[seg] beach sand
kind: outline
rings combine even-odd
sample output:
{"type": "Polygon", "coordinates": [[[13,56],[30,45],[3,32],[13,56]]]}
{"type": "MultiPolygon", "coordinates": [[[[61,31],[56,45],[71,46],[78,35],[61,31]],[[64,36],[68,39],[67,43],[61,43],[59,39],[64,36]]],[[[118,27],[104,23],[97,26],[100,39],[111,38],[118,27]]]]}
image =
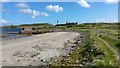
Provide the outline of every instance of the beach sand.
{"type": "Polygon", "coordinates": [[[47,64],[49,62],[50,64],[50,61],[58,57],[65,55],[70,51],[65,49],[66,45],[65,47],[65,41],[66,43],[69,39],[69,41],[74,42],[74,38],[78,37],[81,34],[74,32],[55,32],[53,33],[47,33],[43,34],[35,35],[28,37],[24,37],[22,38],[9,40],[1,41],[0,42],[2,42],[2,65],[5,66],[39,66],[47,64]]]}

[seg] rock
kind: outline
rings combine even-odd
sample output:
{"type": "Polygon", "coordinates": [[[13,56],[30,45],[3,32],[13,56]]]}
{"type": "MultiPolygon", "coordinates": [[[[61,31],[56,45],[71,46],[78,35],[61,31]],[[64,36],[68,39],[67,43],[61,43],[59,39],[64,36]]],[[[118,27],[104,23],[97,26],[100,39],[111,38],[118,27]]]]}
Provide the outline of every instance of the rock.
{"type": "Polygon", "coordinates": [[[36,45],[31,48],[33,48],[40,51],[43,50],[39,47],[41,46],[36,45]]]}
{"type": "Polygon", "coordinates": [[[43,62],[43,59],[41,59],[41,62],[43,62]]]}
{"type": "Polygon", "coordinates": [[[2,62],[7,62],[5,60],[2,62]]]}
{"type": "Polygon", "coordinates": [[[75,41],[74,44],[78,44],[78,41],[75,41]]]}
{"type": "Polygon", "coordinates": [[[28,56],[32,58],[36,57],[41,54],[39,53],[41,52],[36,52],[36,50],[33,50],[29,51],[29,52],[28,56]]]}
{"type": "Polygon", "coordinates": [[[80,41],[80,39],[75,40],[78,41],[80,41]]]}
{"type": "Polygon", "coordinates": [[[36,55],[39,55],[41,53],[36,53],[36,55]]]}
{"type": "Polygon", "coordinates": [[[74,45],[70,48],[73,48],[77,46],[74,45]]]}
{"type": "Polygon", "coordinates": [[[38,55],[34,54],[30,56],[32,57],[30,58],[33,58],[38,55]]]}
{"type": "Polygon", "coordinates": [[[85,65],[79,64],[79,66],[83,66],[85,65]]]}
{"type": "Polygon", "coordinates": [[[34,59],[33,61],[35,61],[34,59]]]}
{"type": "Polygon", "coordinates": [[[33,65],[28,65],[31,66],[33,65]]]}
{"type": "Polygon", "coordinates": [[[79,63],[78,59],[77,61],[76,59],[76,63],[79,63]]]}
{"type": "Polygon", "coordinates": [[[13,55],[14,56],[20,57],[24,57],[25,55],[26,54],[20,51],[16,51],[13,55]]]}
{"type": "Polygon", "coordinates": [[[69,49],[64,49],[67,50],[69,49]]]}
{"type": "Polygon", "coordinates": [[[20,60],[21,59],[17,60],[19,63],[20,60]]]}
{"type": "Polygon", "coordinates": [[[41,45],[47,45],[47,42],[45,42],[41,45]]]}
{"type": "Polygon", "coordinates": [[[69,44],[67,43],[66,41],[63,45],[65,46],[69,44]]]}

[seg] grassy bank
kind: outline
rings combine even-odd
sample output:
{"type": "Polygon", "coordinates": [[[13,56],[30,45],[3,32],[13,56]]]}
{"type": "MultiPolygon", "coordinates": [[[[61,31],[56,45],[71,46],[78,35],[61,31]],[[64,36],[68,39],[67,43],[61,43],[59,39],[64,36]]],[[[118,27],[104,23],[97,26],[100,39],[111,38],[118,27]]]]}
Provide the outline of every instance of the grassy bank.
{"type": "Polygon", "coordinates": [[[117,66],[117,63],[116,58],[113,52],[100,40],[96,32],[92,32],[95,30],[87,30],[81,29],[83,30],[79,30],[81,31],[85,33],[86,33],[85,38],[82,42],[83,43],[78,44],[74,52],[73,52],[68,55],[63,57],[62,59],[57,61],[58,62],[53,63],[53,65],[58,66],[117,66]],[[114,55],[111,55],[112,54],[114,55]]]}

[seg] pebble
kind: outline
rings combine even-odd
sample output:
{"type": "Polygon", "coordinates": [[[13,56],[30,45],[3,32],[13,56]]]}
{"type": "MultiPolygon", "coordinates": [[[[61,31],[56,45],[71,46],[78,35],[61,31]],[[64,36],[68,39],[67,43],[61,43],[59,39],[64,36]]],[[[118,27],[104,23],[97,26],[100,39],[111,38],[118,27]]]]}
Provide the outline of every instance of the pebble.
{"type": "Polygon", "coordinates": [[[33,65],[28,65],[31,66],[33,65]]]}
{"type": "Polygon", "coordinates": [[[2,62],[7,62],[5,60],[2,62]]]}
{"type": "Polygon", "coordinates": [[[35,61],[34,59],[33,61],[35,61]]]}
{"type": "Polygon", "coordinates": [[[21,60],[16,60],[19,62],[21,60]]]}
{"type": "Polygon", "coordinates": [[[43,62],[43,59],[41,59],[41,62],[43,62]]]}
{"type": "Polygon", "coordinates": [[[79,63],[78,59],[77,61],[76,59],[76,63],[79,63]]]}

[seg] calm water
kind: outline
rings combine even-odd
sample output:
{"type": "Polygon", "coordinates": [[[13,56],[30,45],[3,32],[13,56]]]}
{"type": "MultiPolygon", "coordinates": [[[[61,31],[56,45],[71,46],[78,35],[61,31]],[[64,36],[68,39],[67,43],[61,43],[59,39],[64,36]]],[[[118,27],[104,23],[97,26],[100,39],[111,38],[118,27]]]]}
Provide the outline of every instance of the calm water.
{"type": "Polygon", "coordinates": [[[21,28],[0,28],[0,36],[8,36],[4,38],[0,38],[0,40],[6,40],[18,38],[22,37],[22,35],[14,34],[8,34],[11,32],[17,32],[21,31],[21,28]]]}

